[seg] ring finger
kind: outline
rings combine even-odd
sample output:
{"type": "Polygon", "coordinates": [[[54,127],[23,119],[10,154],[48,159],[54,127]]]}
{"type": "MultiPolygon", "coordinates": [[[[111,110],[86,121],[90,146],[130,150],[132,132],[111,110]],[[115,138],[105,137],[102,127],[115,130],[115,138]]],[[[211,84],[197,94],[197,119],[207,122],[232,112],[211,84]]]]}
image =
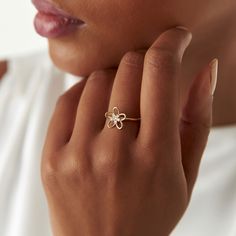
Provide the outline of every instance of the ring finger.
{"type": "MultiPolygon", "coordinates": [[[[136,118],[140,118],[140,97],[142,78],[144,58],[144,53],[140,52],[128,52],[122,59],[117,72],[114,82],[111,94],[108,111],[113,113],[113,108],[116,107],[118,108],[120,113],[125,113],[127,117],[136,118]]],[[[104,132],[109,135],[119,136],[130,138],[131,135],[135,139],[139,130],[140,121],[129,121],[113,122],[108,119],[104,128],[104,132]],[[115,128],[111,130],[107,127],[108,125],[115,128]],[[117,128],[123,129],[122,131],[117,128]]]]}

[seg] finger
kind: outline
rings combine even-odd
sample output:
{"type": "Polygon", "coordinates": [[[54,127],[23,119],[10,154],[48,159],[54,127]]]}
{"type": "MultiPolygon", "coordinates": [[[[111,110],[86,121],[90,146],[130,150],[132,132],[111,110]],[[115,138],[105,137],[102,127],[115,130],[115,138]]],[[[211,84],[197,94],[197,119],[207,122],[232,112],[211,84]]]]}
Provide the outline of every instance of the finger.
{"type": "Polygon", "coordinates": [[[146,143],[156,145],[156,143],[166,138],[175,137],[178,129],[180,98],[179,91],[180,89],[179,72],[183,55],[186,48],[190,43],[192,36],[190,32],[181,28],[174,28],[163,33],[148,50],[145,57],[143,78],[141,92],[141,123],[139,136],[142,141],[146,143]]]}
{"type": "Polygon", "coordinates": [[[217,74],[217,70],[218,64],[217,60],[213,60],[208,66],[204,68],[200,74],[196,77],[191,86],[189,93],[188,99],[184,107],[180,124],[181,145],[182,151],[182,161],[186,177],[188,183],[189,189],[190,194],[191,194],[197,175],[201,158],[205,148],[212,123],[212,110],[213,96],[210,94],[213,86],[215,89],[217,74]],[[212,81],[212,84],[209,82],[212,81]]]}
{"type": "MultiPolygon", "coordinates": [[[[144,57],[144,53],[138,52],[128,52],[122,59],[117,72],[114,82],[110,99],[109,108],[109,112],[113,112],[112,111],[114,107],[118,107],[120,113],[125,113],[127,117],[132,118],[136,118],[140,117],[140,92],[141,88],[142,76],[144,57]]],[[[121,129],[124,125],[122,132],[114,125],[115,129],[108,129],[106,126],[109,125],[113,126],[116,122],[110,121],[108,119],[105,128],[104,132],[114,135],[130,138],[131,136],[136,138],[139,127],[139,121],[125,121],[117,122],[117,126],[121,129]]]]}
{"type": "Polygon", "coordinates": [[[58,99],[52,116],[50,121],[46,137],[46,143],[45,141],[44,151],[48,153],[52,153],[56,151],[66,144],[69,140],[73,131],[76,114],[77,107],[79,102],[82,91],[86,82],[86,78],[81,81],[73,86],[67,91],[62,95],[58,99]]]}
{"type": "Polygon", "coordinates": [[[105,122],[105,117],[104,115],[108,108],[109,101],[116,70],[108,69],[106,70],[99,70],[92,73],[89,77],[86,84],[81,97],[77,112],[74,130],[71,138],[71,142],[75,142],[78,143],[78,140],[83,138],[84,142],[91,141],[91,137],[95,137],[99,133],[101,132],[104,126],[105,122]]]}

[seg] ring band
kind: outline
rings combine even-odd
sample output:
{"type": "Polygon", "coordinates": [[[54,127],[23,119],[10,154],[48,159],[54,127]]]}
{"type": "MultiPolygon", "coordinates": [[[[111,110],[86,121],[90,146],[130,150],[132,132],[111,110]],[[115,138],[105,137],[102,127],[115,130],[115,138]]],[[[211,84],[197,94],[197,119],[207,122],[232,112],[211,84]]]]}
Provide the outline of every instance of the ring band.
{"type": "Polygon", "coordinates": [[[120,113],[118,107],[113,107],[112,112],[107,112],[105,113],[105,117],[109,120],[107,124],[107,127],[110,128],[117,127],[117,129],[121,130],[123,127],[123,121],[138,121],[142,119],[140,118],[128,118],[125,113],[120,113]]]}

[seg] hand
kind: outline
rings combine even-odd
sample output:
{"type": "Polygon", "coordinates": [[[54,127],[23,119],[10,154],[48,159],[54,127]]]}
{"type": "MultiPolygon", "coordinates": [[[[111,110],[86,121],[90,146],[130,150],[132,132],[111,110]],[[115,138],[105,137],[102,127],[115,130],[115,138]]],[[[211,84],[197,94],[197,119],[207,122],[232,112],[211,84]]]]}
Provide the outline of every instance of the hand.
{"type": "Polygon", "coordinates": [[[146,52],[128,52],[122,59],[117,71],[112,69],[97,71],[93,73],[86,79],[74,86],[59,98],[50,123],[43,151],[42,168],[42,179],[48,202],[54,235],[60,236],[168,236],[180,219],[187,208],[197,175],[200,161],[205,148],[212,123],[212,107],[213,97],[211,93],[211,70],[212,65],[206,65],[198,74],[192,84],[184,109],[180,104],[180,96],[181,84],[180,71],[184,52],[191,40],[191,33],[184,29],[174,28],[163,33],[146,52]],[[104,114],[116,106],[129,117],[141,117],[141,121],[124,121],[122,131],[116,128],[108,129],[104,114]]]}

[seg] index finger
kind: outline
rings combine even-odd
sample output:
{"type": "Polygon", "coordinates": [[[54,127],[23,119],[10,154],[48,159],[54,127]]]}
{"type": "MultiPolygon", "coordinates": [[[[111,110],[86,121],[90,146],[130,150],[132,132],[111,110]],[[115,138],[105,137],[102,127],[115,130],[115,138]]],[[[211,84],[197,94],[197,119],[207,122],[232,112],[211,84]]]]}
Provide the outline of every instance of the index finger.
{"type": "Polygon", "coordinates": [[[180,96],[179,92],[180,88],[179,72],[181,67],[182,58],[185,50],[191,41],[192,35],[189,31],[182,28],[173,28],[163,33],[153,44],[149,49],[146,54],[144,62],[143,78],[142,80],[140,108],[141,118],[140,130],[139,134],[140,138],[145,140],[146,142],[155,144],[157,140],[160,141],[164,137],[169,137],[175,133],[178,134],[179,115],[180,107],[180,96]]]}

